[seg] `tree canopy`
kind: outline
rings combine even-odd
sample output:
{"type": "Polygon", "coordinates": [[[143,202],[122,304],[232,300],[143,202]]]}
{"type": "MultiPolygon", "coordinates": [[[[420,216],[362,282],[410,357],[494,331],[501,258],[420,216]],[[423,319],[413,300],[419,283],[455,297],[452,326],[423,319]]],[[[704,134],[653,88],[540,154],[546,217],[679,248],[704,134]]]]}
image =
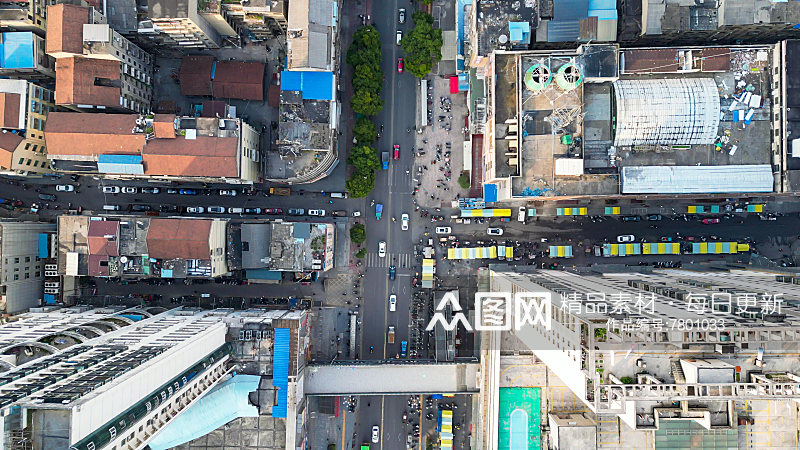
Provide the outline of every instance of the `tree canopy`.
{"type": "Polygon", "coordinates": [[[366,232],[364,224],[360,223],[356,223],[351,227],[350,231],[350,235],[351,241],[357,245],[362,244],[366,239],[366,232]]]}
{"type": "Polygon", "coordinates": [[[355,171],[346,181],[346,188],[352,197],[357,198],[362,198],[367,196],[375,186],[375,171],[369,171],[364,172],[360,171],[355,171]]]}
{"type": "Polygon", "coordinates": [[[351,149],[347,162],[354,167],[356,171],[371,171],[378,170],[381,165],[377,152],[374,148],[364,145],[362,146],[357,146],[351,149]]]}
{"type": "Polygon", "coordinates": [[[435,63],[439,62],[442,58],[441,50],[443,45],[442,33],[441,29],[433,28],[433,16],[427,13],[420,11],[411,15],[415,26],[401,39],[401,46],[406,54],[405,59],[405,66],[407,70],[417,77],[421,78],[430,73],[435,63]]]}
{"type": "Polygon", "coordinates": [[[371,145],[377,140],[377,130],[375,125],[369,117],[363,116],[357,120],[353,130],[353,134],[359,145],[371,145]]]}
{"type": "Polygon", "coordinates": [[[372,116],[378,114],[382,109],[384,102],[378,93],[374,93],[366,90],[356,90],[351,98],[351,109],[356,113],[368,116],[372,116]]]}

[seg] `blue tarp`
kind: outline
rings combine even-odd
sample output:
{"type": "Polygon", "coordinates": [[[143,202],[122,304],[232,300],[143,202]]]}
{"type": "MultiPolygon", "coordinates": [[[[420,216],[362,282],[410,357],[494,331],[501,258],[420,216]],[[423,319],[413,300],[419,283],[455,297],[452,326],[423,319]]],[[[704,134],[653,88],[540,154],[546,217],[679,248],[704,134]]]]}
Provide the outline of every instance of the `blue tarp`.
{"type": "Polygon", "coordinates": [[[98,155],[98,163],[121,164],[141,164],[143,160],[142,156],[136,155],[124,155],[106,154],[98,155]]]}
{"type": "Polygon", "coordinates": [[[293,227],[293,237],[297,239],[309,239],[311,235],[311,224],[306,222],[296,222],[293,227]]]}
{"type": "Polygon", "coordinates": [[[485,202],[497,202],[497,186],[494,184],[484,184],[484,198],[485,202]]]}
{"type": "Polygon", "coordinates": [[[277,388],[277,405],[273,405],[272,416],[278,418],[287,418],[287,399],[289,359],[290,329],[286,328],[274,328],[274,335],[273,362],[273,386],[277,388]]]}
{"type": "Polygon", "coordinates": [[[301,91],[303,100],[327,100],[329,101],[334,99],[333,72],[302,71],[281,71],[281,90],[286,91],[301,91]]]}
{"type": "Polygon", "coordinates": [[[38,257],[41,259],[45,259],[49,258],[49,241],[48,237],[49,237],[47,233],[39,233],[38,238],[38,257]]]}
{"type": "Polygon", "coordinates": [[[139,321],[143,319],[143,316],[141,315],[129,314],[120,314],[119,316],[128,318],[134,321],[139,321]]]}
{"type": "Polygon", "coordinates": [[[0,67],[9,69],[18,68],[34,68],[34,37],[32,32],[4,32],[2,35],[2,43],[0,43],[0,67]]]}
{"type": "Polygon", "coordinates": [[[56,299],[54,295],[52,294],[44,294],[44,303],[48,305],[52,304],[56,304],[56,299]]]}
{"type": "Polygon", "coordinates": [[[244,375],[238,374],[215,387],[170,423],[149,442],[149,447],[153,450],[165,450],[185,443],[209,433],[238,417],[258,417],[258,408],[250,404],[248,399],[249,393],[258,389],[260,377],[255,375],[244,375]]]}

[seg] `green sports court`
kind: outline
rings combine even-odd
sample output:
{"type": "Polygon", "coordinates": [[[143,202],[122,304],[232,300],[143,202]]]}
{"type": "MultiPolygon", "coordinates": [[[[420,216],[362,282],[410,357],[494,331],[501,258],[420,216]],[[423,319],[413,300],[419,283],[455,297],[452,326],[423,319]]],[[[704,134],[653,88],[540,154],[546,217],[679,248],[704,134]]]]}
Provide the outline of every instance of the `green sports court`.
{"type": "Polygon", "coordinates": [[[541,446],[540,426],[541,422],[541,397],[540,388],[499,388],[499,423],[498,448],[502,450],[539,450],[541,446]]]}

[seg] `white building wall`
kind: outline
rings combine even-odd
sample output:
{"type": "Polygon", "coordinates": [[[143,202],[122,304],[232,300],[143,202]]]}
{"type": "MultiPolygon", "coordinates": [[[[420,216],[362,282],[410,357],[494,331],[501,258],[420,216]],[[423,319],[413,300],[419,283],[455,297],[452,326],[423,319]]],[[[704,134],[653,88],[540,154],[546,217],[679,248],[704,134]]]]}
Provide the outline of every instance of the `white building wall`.
{"type": "Polygon", "coordinates": [[[184,344],[178,345],[161,354],[131,373],[124,375],[110,384],[95,391],[94,397],[83,402],[72,409],[71,431],[70,436],[71,443],[76,443],[134,404],[142,399],[225,343],[226,327],[221,323],[216,323],[184,344]]]}
{"type": "Polygon", "coordinates": [[[51,224],[27,222],[2,222],[0,226],[0,257],[2,284],[5,288],[5,312],[12,313],[20,312],[38,305],[43,295],[43,263],[38,260],[38,233],[55,231],[55,225],[51,224]]]}
{"type": "Polygon", "coordinates": [[[226,233],[228,220],[215,219],[212,224],[209,234],[209,246],[211,254],[212,277],[220,276],[228,272],[226,254],[226,233]]]}

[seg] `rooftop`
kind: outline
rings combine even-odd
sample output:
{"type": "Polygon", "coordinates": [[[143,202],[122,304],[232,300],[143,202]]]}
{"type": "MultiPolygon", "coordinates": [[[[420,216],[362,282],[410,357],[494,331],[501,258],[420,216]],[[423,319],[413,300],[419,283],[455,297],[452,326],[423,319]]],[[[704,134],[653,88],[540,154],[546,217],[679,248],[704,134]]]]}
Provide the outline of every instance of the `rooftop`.
{"type": "Polygon", "coordinates": [[[35,49],[36,41],[43,40],[31,32],[2,32],[0,43],[0,68],[5,69],[17,69],[32,68],[36,67],[37,55],[35,49]]]}
{"type": "Polygon", "coordinates": [[[47,24],[46,51],[48,54],[63,52],[77,54],[83,54],[83,25],[90,23],[91,8],[77,5],[61,3],[47,6],[47,13],[48,17],[47,24]]]}
{"type": "Polygon", "coordinates": [[[763,23],[784,24],[792,24],[800,23],[800,6],[792,3],[783,3],[766,0],[727,0],[719,3],[709,2],[690,4],[676,0],[640,0],[647,5],[643,9],[647,13],[641,17],[643,34],[652,35],[657,35],[682,32],[715,30],[723,26],[759,24],[763,23]]]}
{"type": "Polygon", "coordinates": [[[215,64],[215,57],[206,55],[188,55],[183,57],[179,71],[181,95],[186,96],[212,96],[212,85],[211,87],[212,74],[215,64]]]}
{"type": "Polygon", "coordinates": [[[293,223],[289,222],[281,223],[255,223],[249,222],[242,224],[242,266],[246,269],[264,268],[272,270],[291,271],[318,270],[329,270],[333,264],[333,224],[309,223],[303,222],[293,223]]]}
{"type": "Polygon", "coordinates": [[[333,0],[294,0],[289,3],[287,34],[287,66],[289,70],[309,68],[327,70],[331,70],[331,50],[335,24],[334,4],[333,0]]]}
{"type": "Polygon", "coordinates": [[[95,58],[87,58],[80,56],[58,58],[56,62],[56,104],[63,105],[92,105],[110,107],[119,107],[122,93],[121,66],[120,61],[95,58]]]}
{"type": "Polygon", "coordinates": [[[150,19],[188,18],[190,14],[190,11],[197,11],[197,0],[147,0],[147,14],[150,19]]]}
{"type": "MultiPolygon", "coordinates": [[[[510,49],[508,38],[510,33],[509,24],[514,23],[528,23],[531,29],[536,29],[539,22],[539,13],[533,1],[527,0],[526,1],[506,2],[499,1],[493,2],[473,2],[477,19],[477,32],[478,36],[477,49],[477,54],[485,56],[498,49],[510,49]]],[[[548,4],[552,12],[552,1],[548,4]]],[[[523,49],[528,49],[526,44],[523,49]]]]}
{"type": "Polygon", "coordinates": [[[265,63],[255,62],[221,61],[216,64],[216,69],[214,74],[212,83],[213,95],[216,98],[229,98],[249,100],[263,101],[264,97],[264,80],[266,67],[265,63]]]}
{"type": "Polygon", "coordinates": [[[129,217],[125,216],[111,218],[83,216],[60,216],[58,223],[59,236],[68,240],[59,244],[59,271],[74,275],[105,276],[151,276],[171,278],[182,278],[188,276],[208,276],[211,272],[211,245],[212,227],[215,222],[228,221],[221,219],[170,218],[129,217]]]}
{"type": "Polygon", "coordinates": [[[60,112],[50,112],[45,127],[45,138],[49,155],[74,155],[95,156],[106,153],[121,154],[140,154],[145,143],[145,133],[135,132],[139,116],[135,114],[115,114],[60,112]]]}
{"type": "MultiPolygon", "coordinates": [[[[770,46],[650,48],[616,50],[612,45],[581,46],[578,51],[528,52],[496,55],[495,120],[494,171],[497,178],[512,177],[512,195],[526,197],[562,195],[611,195],[620,193],[618,177],[624,167],[661,167],[726,166],[718,170],[733,174],[739,167],[771,164],[771,104],[769,70],[773,54],[770,46]],[[519,94],[523,111],[517,114],[519,94]]],[[[716,192],[719,187],[698,185],[699,192],[716,192]]]]}

